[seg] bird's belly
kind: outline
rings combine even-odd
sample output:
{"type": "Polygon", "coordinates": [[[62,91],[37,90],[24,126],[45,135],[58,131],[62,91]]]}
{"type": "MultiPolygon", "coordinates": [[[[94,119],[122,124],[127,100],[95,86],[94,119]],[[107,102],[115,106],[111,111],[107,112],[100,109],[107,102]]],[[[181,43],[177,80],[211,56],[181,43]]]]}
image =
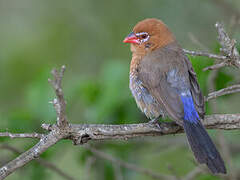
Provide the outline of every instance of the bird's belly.
{"type": "Polygon", "coordinates": [[[130,75],[130,82],[129,86],[132,93],[138,106],[143,113],[150,119],[158,118],[159,116],[163,116],[164,114],[159,104],[155,99],[144,86],[143,86],[141,81],[135,76],[131,74],[130,75]]]}

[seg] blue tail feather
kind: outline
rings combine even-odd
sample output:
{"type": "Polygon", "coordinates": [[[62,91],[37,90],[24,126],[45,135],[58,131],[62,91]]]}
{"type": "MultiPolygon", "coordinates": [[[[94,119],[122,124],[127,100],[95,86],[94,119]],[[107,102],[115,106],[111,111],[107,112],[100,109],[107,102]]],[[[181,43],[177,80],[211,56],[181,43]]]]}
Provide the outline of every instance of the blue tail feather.
{"type": "Polygon", "coordinates": [[[203,163],[206,164],[213,174],[214,173],[221,173],[226,174],[226,169],[223,161],[220,155],[208,134],[203,126],[201,122],[198,114],[196,110],[195,109],[193,100],[191,96],[181,96],[181,99],[183,103],[184,111],[184,124],[183,122],[185,133],[186,131],[187,138],[191,148],[195,156],[199,163],[203,163]]]}

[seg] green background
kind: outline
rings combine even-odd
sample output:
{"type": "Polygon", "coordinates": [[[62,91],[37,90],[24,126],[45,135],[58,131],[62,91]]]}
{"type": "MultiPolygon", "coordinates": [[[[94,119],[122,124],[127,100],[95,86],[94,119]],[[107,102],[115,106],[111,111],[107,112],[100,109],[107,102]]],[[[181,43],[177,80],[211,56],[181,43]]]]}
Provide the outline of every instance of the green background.
{"type": "MultiPolygon", "coordinates": [[[[54,123],[56,118],[55,111],[49,101],[53,99],[54,94],[47,80],[53,67],[60,67],[63,63],[67,67],[63,82],[63,87],[67,104],[67,115],[72,123],[96,123],[115,124],[147,122],[147,120],[137,107],[128,88],[128,77],[131,55],[129,45],[121,43],[124,38],[138,21],[151,17],[160,18],[167,24],[183,47],[190,50],[207,50],[218,54],[220,46],[217,41],[217,34],[214,25],[218,20],[224,22],[226,29],[233,38],[240,42],[239,19],[240,15],[240,1],[236,0],[227,1],[217,0],[124,0],[114,1],[106,0],[96,1],[90,0],[68,1],[58,0],[46,1],[11,0],[13,1],[0,1],[0,132],[44,132],[40,127],[42,123],[54,123]],[[239,20],[238,24],[234,23],[234,16],[239,20]]],[[[184,134],[172,136],[139,138],[134,140],[120,141],[91,142],[90,144],[100,150],[117,158],[151,170],[158,173],[172,174],[171,168],[181,177],[194,169],[193,156],[188,147],[184,134]]],[[[40,156],[51,162],[76,179],[90,180],[95,179],[106,180],[119,179],[144,180],[152,179],[150,177],[122,167],[117,172],[115,164],[97,157],[87,150],[80,146],[73,146],[70,141],[61,141],[40,156]]],[[[24,179],[28,180],[61,179],[56,173],[34,162],[28,164],[7,178],[9,180],[24,179]]],[[[203,57],[190,57],[199,80],[200,85],[205,95],[209,92],[208,83],[210,72],[203,72],[202,69],[207,66],[213,64],[214,60],[203,57]]],[[[239,131],[222,131],[229,150],[234,169],[240,168],[240,160],[239,131]]],[[[217,113],[239,113],[240,98],[239,94],[223,96],[217,100],[217,113]]],[[[217,90],[240,81],[239,71],[235,68],[223,68],[218,73],[215,83],[217,90]]],[[[17,148],[21,151],[25,151],[34,145],[38,141],[30,139],[20,139],[0,138],[0,144],[6,143],[17,148]]],[[[0,166],[17,156],[16,155],[0,148],[0,166]]],[[[196,178],[198,180],[216,180],[220,178],[206,173],[196,178]]],[[[219,140],[216,131],[209,131],[218,146],[219,140]]],[[[207,113],[211,114],[214,110],[207,104],[207,113]]],[[[227,162],[228,172],[232,171],[227,162]]]]}

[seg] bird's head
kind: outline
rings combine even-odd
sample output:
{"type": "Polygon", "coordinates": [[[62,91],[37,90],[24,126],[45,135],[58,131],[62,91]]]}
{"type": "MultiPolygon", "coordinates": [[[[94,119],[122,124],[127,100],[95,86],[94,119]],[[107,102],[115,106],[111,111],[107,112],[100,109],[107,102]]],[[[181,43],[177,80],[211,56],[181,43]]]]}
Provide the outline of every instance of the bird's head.
{"type": "Polygon", "coordinates": [[[145,54],[154,50],[154,49],[163,47],[176,40],[175,39],[175,38],[166,25],[160,20],[153,18],[149,19],[146,19],[137,23],[133,29],[133,31],[125,38],[123,42],[126,43],[131,43],[131,51],[134,53],[141,53],[145,54]]]}

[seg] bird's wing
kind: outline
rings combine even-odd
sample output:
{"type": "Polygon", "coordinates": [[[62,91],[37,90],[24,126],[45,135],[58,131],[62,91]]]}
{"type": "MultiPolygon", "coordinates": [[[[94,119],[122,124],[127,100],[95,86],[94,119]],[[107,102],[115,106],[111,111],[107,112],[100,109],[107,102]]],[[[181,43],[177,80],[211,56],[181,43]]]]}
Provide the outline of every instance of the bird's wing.
{"type": "MultiPolygon", "coordinates": [[[[142,60],[139,67],[139,78],[150,93],[158,102],[165,112],[173,119],[178,123],[182,125],[182,120],[186,114],[184,111],[190,110],[191,111],[195,111],[194,107],[185,108],[189,105],[194,106],[192,101],[197,102],[196,106],[197,106],[200,112],[202,112],[201,95],[198,84],[197,83],[195,74],[191,66],[190,62],[186,62],[185,56],[181,50],[175,47],[173,49],[171,46],[155,50],[151,53],[147,54],[142,60]],[[199,96],[193,98],[191,96],[199,96]]],[[[196,121],[198,117],[196,114],[196,121]]],[[[192,112],[188,113],[192,115],[192,112]]]]}
{"type": "Polygon", "coordinates": [[[197,80],[196,74],[193,69],[192,65],[187,57],[183,53],[183,58],[185,59],[185,63],[187,64],[189,76],[190,84],[191,88],[190,88],[192,96],[194,101],[195,107],[200,117],[203,119],[205,114],[205,108],[204,97],[201,91],[198,83],[197,80]]]}

